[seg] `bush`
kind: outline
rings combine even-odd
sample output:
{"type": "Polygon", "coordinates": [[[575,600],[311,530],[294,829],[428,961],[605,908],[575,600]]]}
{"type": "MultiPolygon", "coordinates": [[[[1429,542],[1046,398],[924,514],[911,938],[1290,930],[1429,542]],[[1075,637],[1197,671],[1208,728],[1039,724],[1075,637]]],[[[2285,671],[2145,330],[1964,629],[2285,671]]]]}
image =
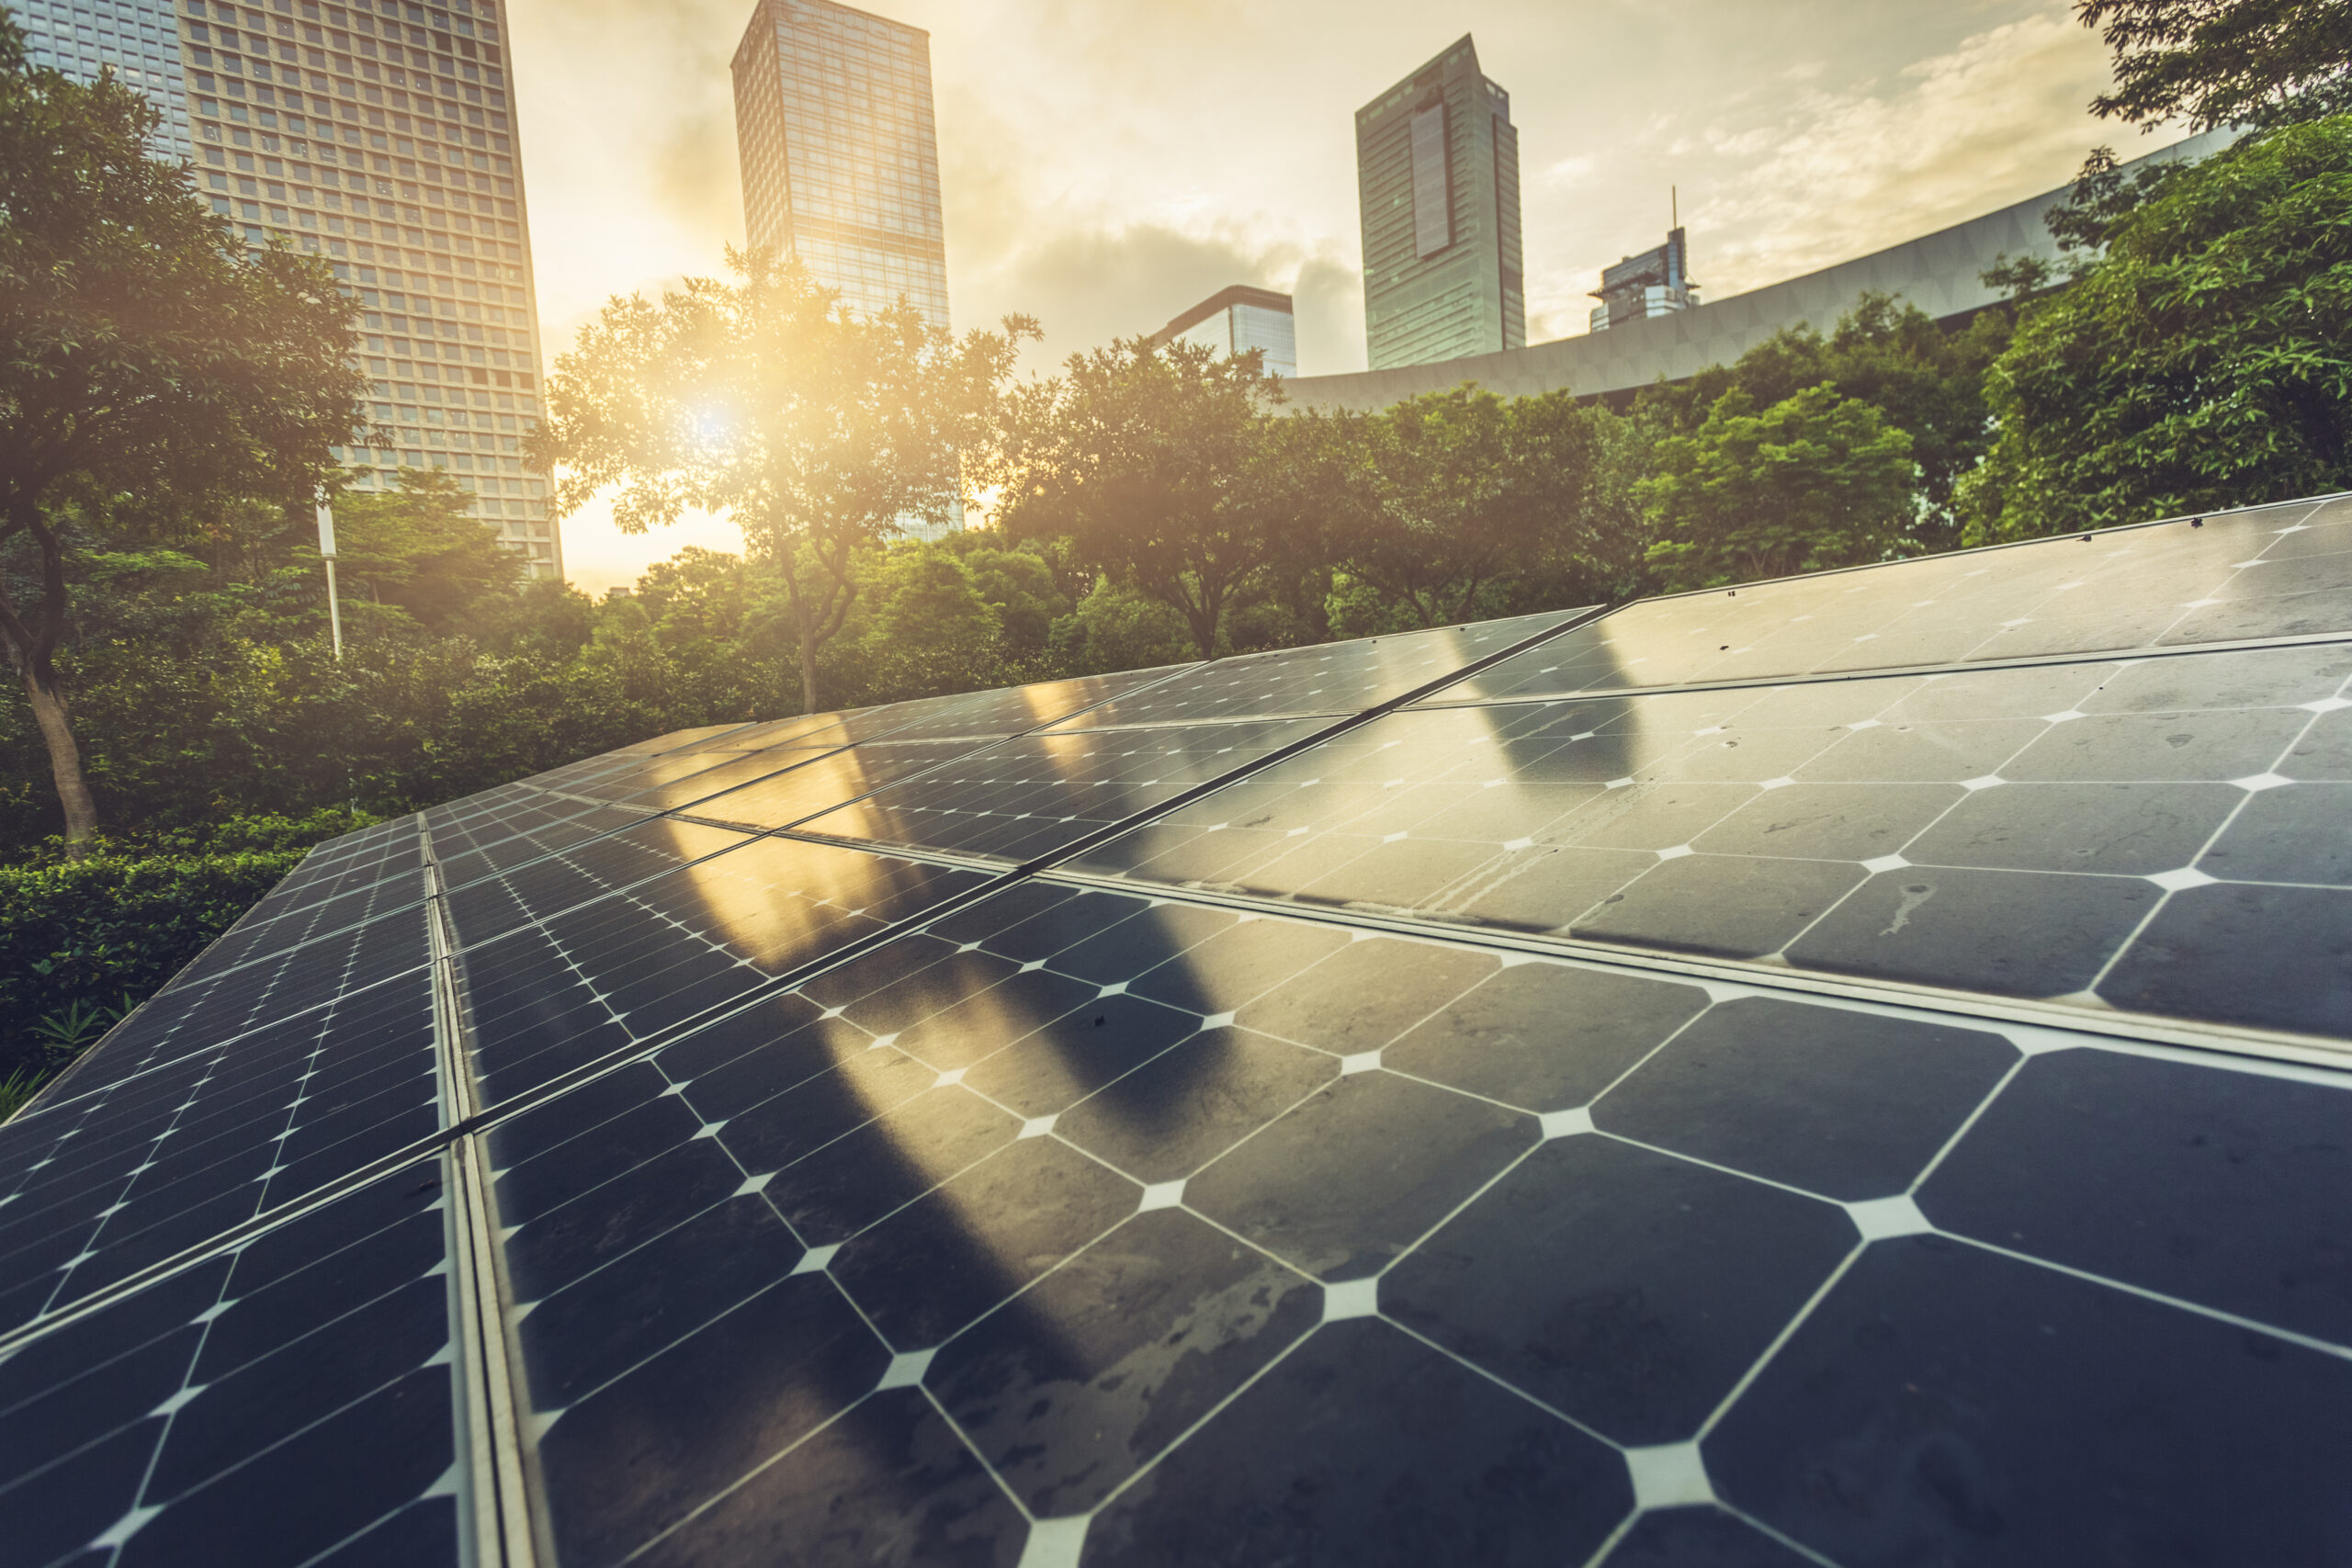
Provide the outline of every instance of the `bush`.
{"type": "Polygon", "coordinates": [[[108,845],[79,861],[63,861],[51,850],[24,863],[0,868],[0,1080],[40,1080],[63,1066],[130,1007],[151,995],[225,931],[301,861],[311,844],[366,825],[365,815],[330,809],[301,818],[232,818],[201,833],[178,834],[144,846],[108,845]]]}

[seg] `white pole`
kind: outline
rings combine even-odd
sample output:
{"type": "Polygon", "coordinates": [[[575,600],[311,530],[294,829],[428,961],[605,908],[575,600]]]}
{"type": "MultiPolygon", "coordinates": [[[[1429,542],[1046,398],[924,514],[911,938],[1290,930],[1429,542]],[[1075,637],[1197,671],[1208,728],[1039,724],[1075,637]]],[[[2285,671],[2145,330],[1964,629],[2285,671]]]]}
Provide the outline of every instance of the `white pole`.
{"type": "Polygon", "coordinates": [[[320,549],[325,567],[333,642],[334,656],[340,661],[343,652],[335,574],[335,545],[332,510],[326,500],[321,499],[316,509],[320,549]]]}

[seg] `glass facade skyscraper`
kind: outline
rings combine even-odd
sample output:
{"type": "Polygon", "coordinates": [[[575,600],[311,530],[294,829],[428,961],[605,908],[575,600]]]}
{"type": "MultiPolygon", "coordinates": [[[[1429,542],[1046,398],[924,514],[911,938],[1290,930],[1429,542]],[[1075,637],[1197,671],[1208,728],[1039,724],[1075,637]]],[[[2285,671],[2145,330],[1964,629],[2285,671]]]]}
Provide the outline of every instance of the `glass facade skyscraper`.
{"type": "Polygon", "coordinates": [[[401,467],[448,473],[538,576],[561,576],[560,533],[548,513],[544,478],[523,469],[519,443],[540,412],[540,355],[505,22],[500,1],[314,0],[22,0],[15,8],[34,62],[92,81],[105,66],[148,95],[164,115],[161,148],[190,161],[200,192],[257,247],[277,238],[326,260],[364,307],[362,364],[372,380],[372,416],[395,445],[338,449],[360,491],[395,489],[401,467]]]}
{"type": "Polygon", "coordinates": [[[1368,357],[1374,370],[1523,347],[1526,340],[1517,141],[1507,93],[1481,73],[1472,37],[1466,36],[1356,113],[1368,357]]]}
{"type": "Polygon", "coordinates": [[[1293,298],[1289,295],[1245,285],[1233,285],[1173,318],[1153,336],[1157,344],[1179,339],[1204,344],[1222,355],[1238,355],[1254,349],[1261,353],[1263,372],[1288,379],[1297,377],[1293,298]]]}
{"type": "Polygon", "coordinates": [[[840,290],[848,305],[868,313],[892,306],[902,293],[934,326],[950,324],[939,172],[927,32],[827,0],[761,0],[733,60],[733,79],[748,240],[752,246],[799,258],[820,282],[840,290]]]}

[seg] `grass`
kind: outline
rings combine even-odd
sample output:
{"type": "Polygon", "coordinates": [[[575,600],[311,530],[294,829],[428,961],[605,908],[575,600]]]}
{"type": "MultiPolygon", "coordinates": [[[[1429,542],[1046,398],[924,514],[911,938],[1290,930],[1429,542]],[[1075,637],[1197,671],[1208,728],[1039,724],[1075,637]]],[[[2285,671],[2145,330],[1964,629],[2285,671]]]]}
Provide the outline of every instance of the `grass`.
{"type": "Polygon", "coordinates": [[[0,1080],[0,1123],[14,1117],[32,1098],[46,1082],[51,1074],[21,1065],[4,1080],[0,1080]]]}

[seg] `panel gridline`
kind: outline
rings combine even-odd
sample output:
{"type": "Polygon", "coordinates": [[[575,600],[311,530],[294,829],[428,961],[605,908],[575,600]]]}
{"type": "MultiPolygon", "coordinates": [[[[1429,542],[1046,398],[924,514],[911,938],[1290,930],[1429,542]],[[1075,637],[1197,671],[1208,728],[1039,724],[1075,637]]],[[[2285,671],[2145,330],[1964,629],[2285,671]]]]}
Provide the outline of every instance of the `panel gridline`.
{"type": "MultiPolygon", "coordinates": [[[[1174,792],[1076,813],[1118,746],[1191,748],[1253,711],[1361,711],[1532,634],[1535,626],[1453,629],[1435,671],[1360,647],[1148,673],[1129,711],[1181,722],[1137,731],[1114,697],[1058,735],[1003,742],[1070,696],[1019,692],[661,739],[323,846],[220,953],[1,1135],[0,1246],[80,1247],[71,1295],[413,1145],[412,1100],[439,1126],[429,1019],[390,914],[329,931],[334,909],[398,903],[430,836],[445,874],[487,1143],[540,1511],[560,1562],[756,1561],[814,1543],[859,1560],[1160,1562],[2078,1562],[2134,1539],[2218,1560],[2322,1563],[2347,1551],[2331,1496],[2352,1450],[2345,1075],[1779,987],[1776,963],[2040,997],[1984,953],[1999,917],[2070,910],[2054,880],[2143,886],[2142,919],[2109,947],[2092,990],[2133,1008],[2342,1038],[2348,1008],[2322,978],[2339,897],[2341,647],[2064,662],[2033,670],[1561,701],[1521,701],[1388,714],[1114,841],[1075,879],[1049,870],[796,983],[786,977],[989,887],[986,875],[837,844],[721,834],[643,810],[753,747],[955,736],[944,760],[832,817],[911,848],[1045,856],[1174,792]],[[1902,966],[1807,947],[1874,886],[1904,890],[1879,942],[1964,907],[1965,874],[2010,878],[1902,966]],[[1468,921],[1736,959],[1705,982],[1484,944],[1468,921]],[[1791,937],[1773,891],[1828,866],[1824,917],[1791,937]],[[1581,904],[1564,865],[1630,852],[1645,863],[1581,904]],[[1265,849],[1178,876],[1211,839],[1265,849]],[[1497,856],[1554,869],[1482,877],[1497,856]]],[[[44,1501],[25,1561],[453,1562],[466,1518],[437,1166],[334,1198],[0,1352],[0,1495],[44,1501]],[[288,1494],[306,1506],[267,1541],[250,1529],[288,1494]]],[[[2273,515],[2260,594],[2222,587],[2192,638],[2341,630],[2327,512],[2273,515]]],[[[2220,519],[2116,569],[2103,604],[2206,571],[2220,519]]],[[[1927,561],[1843,575],[1849,603],[1918,596],[1927,561]]],[[[2133,649],[2179,631],[2111,615],[2067,648],[2133,649]]],[[[1951,558],[2034,581],[2033,548],[1951,558]]],[[[1955,660],[1951,611],[1903,657],[1955,660]]]]}
{"type": "Polygon", "coordinates": [[[491,1137],[553,1532],[566,1562],[751,1561],[760,1541],[964,1542],[978,1561],[1013,1562],[1033,1529],[1082,1532],[1084,1562],[1272,1562],[1636,1561],[1657,1537],[1722,1535],[1750,1562],[1798,1544],[1838,1561],[2077,1562],[2103,1530],[2240,1529],[2252,1561],[2307,1561],[2333,1538],[2332,1476],[2351,1455],[2352,1325],[2331,1240],[2351,1218],[2352,1100],[2333,1075],[1725,987],[1039,881],[1013,888],[504,1123],[491,1137]],[[1938,1408],[1917,1441],[1948,1446],[1962,1495],[2045,1533],[1991,1542],[1875,1447],[1938,1408]],[[2084,1452],[2104,1488],[2075,1493],[2084,1452]]]}
{"type": "Polygon", "coordinates": [[[2340,632],[2352,623],[2352,497],[2075,536],[1638,603],[1449,688],[1437,701],[1451,703],[2201,644],[2340,632]]]}

